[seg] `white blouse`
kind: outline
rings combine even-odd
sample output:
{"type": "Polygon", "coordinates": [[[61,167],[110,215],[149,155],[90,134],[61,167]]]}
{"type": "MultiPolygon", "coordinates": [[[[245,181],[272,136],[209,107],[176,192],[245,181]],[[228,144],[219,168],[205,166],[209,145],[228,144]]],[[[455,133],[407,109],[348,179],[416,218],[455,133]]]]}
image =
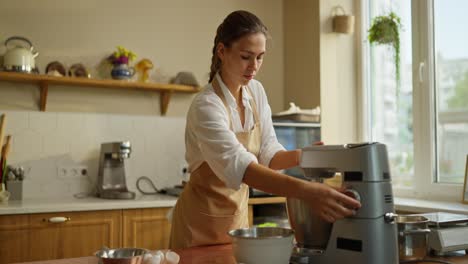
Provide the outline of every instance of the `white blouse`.
{"type": "Polygon", "coordinates": [[[242,86],[242,101],[245,108],[245,121],[244,128],[242,128],[240,117],[235,99],[229,91],[218,74],[214,77],[217,78],[231,113],[232,127],[233,131],[230,130],[228,113],[221,99],[215,92],[211,84],[207,84],[204,90],[195,97],[188,111],[185,135],[186,151],[186,159],[188,163],[190,172],[196,170],[205,160],[219,178],[229,187],[235,190],[239,189],[247,166],[253,161],[268,166],[272,158],[277,152],[286,149],[278,142],[273,128],[271,116],[271,110],[262,84],[254,79],[249,82],[249,86],[256,103],[262,135],[259,159],[251,153],[237,140],[235,133],[252,130],[254,123],[252,108],[249,102],[251,98],[250,94],[242,86]]]}

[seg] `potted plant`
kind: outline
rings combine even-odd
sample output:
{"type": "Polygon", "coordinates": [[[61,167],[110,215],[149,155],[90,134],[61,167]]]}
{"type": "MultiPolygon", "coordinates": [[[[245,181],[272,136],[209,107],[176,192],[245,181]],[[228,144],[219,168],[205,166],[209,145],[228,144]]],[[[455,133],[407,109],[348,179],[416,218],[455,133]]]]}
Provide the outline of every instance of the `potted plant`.
{"type": "Polygon", "coordinates": [[[394,12],[390,12],[388,15],[378,16],[373,19],[370,29],[368,31],[369,33],[368,38],[371,44],[378,44],[391,45],[394,50],[394,56],[396,71],[396,77],[397,83],[399,83],[400,77],[400,38],[399,31],[401,27],[401,19],[394,12]]]}
{"type": "Polygon", "coordinates": [[[113,67],[111,73],[112,78],[121,80],[130,79],[134,75],[135,71],[133,67],[128,66],[129,62],[135,59],[136,55],[132,52],[121,46],[118,46],[116,51],[108,57],[108,61],[113,64],[113,67]]]}

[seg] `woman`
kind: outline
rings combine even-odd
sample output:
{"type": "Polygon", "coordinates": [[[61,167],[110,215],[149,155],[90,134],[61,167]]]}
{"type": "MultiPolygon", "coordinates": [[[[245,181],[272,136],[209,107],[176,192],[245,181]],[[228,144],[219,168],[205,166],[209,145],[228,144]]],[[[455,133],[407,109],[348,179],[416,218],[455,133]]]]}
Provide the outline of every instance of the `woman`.
{"type": "Polygon", "coordinates": [[[203,91],[196,96],[188,112],[186,128],[186,156],[191,176],[176,204],[173,214],[170,248],[179,248],[228,243],[232,242],[226,232],[232,229],[248,227],[248,186],[274,194],[305,200],[324,219],[331,222],[353,214],[353,209],[360,207],[359,202],[326,185],[303,181],[275,171],[299,165],[301,150],[287,151],[278,143],[272,126],[271,113],[263,86],[254,79],[261,66],[265,52],[267,29],[255,15],[246,11],[235,11],[227,16],[218,28],[214,43],[211,70],[209,83],[203,91]]]}

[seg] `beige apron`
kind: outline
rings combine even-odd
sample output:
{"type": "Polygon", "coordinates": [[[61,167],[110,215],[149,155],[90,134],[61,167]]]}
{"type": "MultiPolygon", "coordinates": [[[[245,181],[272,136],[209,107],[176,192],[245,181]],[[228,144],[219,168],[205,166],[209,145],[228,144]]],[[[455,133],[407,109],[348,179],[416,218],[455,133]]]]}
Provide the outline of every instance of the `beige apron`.
{"type": "MultiPolygon", "coordinates": [[[[175,249],[205,245],[209,245],[231,243],[231,240],[227,233],[230,229],[243,228],[248,227],[248,186],[242,182],[240,189],[237,191],[227,187],[223,181],[218,178],[205,160],[201,166],[191,173],[189,182],[185,185],[184,190],[178,200],[173,211],[170,245],[170,249],[175,249]]],[[[251,99],[251,104],[255,123],[253,129],[248,132],[241,132],[235,134],[240,143],[250,152],[258,157],[261,143],[261,130],[257,111],[255,101],[251,99]]],[[[229,124],[232,131],[231,113],[224,96],[215,77],[212,83],[215,92],[222,100],[228,112],[229,124]]],[[[248,87],[248,92],[252,95],[248,87]]]]}

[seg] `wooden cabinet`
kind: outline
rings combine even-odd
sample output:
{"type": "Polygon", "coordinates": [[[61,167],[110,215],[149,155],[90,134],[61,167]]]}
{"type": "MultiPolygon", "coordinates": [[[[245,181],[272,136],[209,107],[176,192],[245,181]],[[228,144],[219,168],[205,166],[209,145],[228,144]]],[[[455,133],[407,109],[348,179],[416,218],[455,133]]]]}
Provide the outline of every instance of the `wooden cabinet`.
{"type": "MultiPolygon", "coordinates": [[[[144,209],[134,209],[53,213],[10,215],[0,215],[0,264],[9,263],[90,256],[104,245],[111,248],[124,247],[137,247],[146,248],[151,250],[168,248],[169,242],[171,225],[167,218],[170,208],[148,208],[144,209]],[[54,223],[54,219],[62,220],[54,223]]],[[[257,205],[282,203],[286,202],[284,197],[273,197],[269,198],[255,198],[249,199],[249,223],[253,225],[253,207],[257,205]]]]}
{"type": "Polygon", "coordinates": [[[14,215],[0,215],[0,264],[7,263],[33,261],[90,256],[104,245],[110,248],[127,247],[140,247],[152,250],[169,248],[170,224],[166,216],[171,208],[150,208],[148,209],[135,209],[100,211],[91,211],[14,215]]]}
{"type": "Polygon", "coordinates": [[[30,260],[29,255],[28,247],[30,243],[29,232],[29,215],[14,215],[12,216],[0,216],[0,263],[8,263],[15,262],[26,261],[30,260]]]}
{"type": "Polygon", "coordinates": [[[262,198],[250,198],[249,201],[249,206],[248,210],[249,210],[248,216],[249,226],[253,226],[254,224],[254,216],[255,218],[254,211],[254,206],[258,205],[273,204],[282,204],[286,203],[286,198],[284,197],[266,197],[262,198]]]}
{"type": "Polygon", "coordinates": [[[146,209],[123,210],[123,247],[138,247],[150,249],[163,249],[168,248],[170,235],[170,223],[167,219],[167,214],[170,209],[168,208],[152,208],[146,209]]]}
{"type": "Polygon", "coordinates": [[[71,212],[64,213],[42,214],[34,214],[30,215],[29,224],[30,234],[30,243],[28,247],[31,255],[32,260],[54,259],[87,256],[91,255],[104,245],[111,248],[120,246],[121,242],[121,213],[119,209],[116,211],[71,212]],[[66,221],[59,223],[53,223],[49,221],[54,217],[63,217],[66,221]]]}
{"type": "MultiPolygon", "coordinates": [[[[0,264],[9,263],[79,257],[90,256],[104,245],[111,248],[126,247],[140,247],[152,250],[168,248],[169,242],[171,225],[167,218],[170,208],[148,208],[146,209],[133,209],[52,213],[9,215],[0,215],[0,264]]],[[[258,205],[284,203],[285,197],[272,197],[270,198],[253,198],[249,200],[249,222],[253,225],[253,207],[258,205]]]]}
{"type": "Polygon", "coordinates": [[[40,214],[0,216],[0,263],[5,263],[51,259],[68,258],[84,256],[90,256],[104,245],[111,247],[119,247],[121,244],[121,210],[111,211],[75,212],[40,214]],[[60,221],[55,223],[50,221],[53,219],[60,221]]]}

